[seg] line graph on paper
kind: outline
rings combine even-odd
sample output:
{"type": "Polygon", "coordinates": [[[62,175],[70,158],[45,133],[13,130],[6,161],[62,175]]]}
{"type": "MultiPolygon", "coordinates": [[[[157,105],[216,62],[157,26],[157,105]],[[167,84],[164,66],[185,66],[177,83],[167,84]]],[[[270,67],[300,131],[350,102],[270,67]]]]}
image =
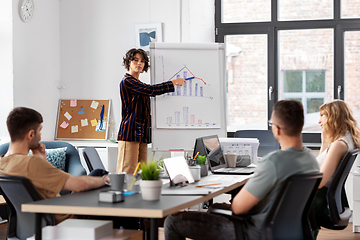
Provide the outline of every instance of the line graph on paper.
{"type": "Polygon", "coordinates": [[[183,86],[175,86],[175,91],[158,96],[155,101],[156,107],[156,124],[157,128],[209,128],[220,128],[220,122],[219,109],[220,107],[219,92],[220,85],[218,75],[208,69],[216,69],[216,66],[209,66],[209,64],[199,64],[199,59],[187,58],[175,60],[159,53],[156,71],[156,76],[161,76],[162,82],[170,81],[179,78],[184,78],[186,81],[183,86]]]}

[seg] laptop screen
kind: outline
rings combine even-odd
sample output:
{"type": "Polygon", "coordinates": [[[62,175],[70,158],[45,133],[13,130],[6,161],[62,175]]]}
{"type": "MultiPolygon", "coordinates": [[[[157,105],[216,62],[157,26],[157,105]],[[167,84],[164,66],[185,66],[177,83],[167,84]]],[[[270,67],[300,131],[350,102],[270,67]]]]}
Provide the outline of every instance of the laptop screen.
{"type": "Polygon", "coordinates": [[[207,157],[211,170],[215,170],[219,168],[227,167],[227,166],[219,140],[217,135],[213,135],[213,136],[202,137],[202,139],[205,149],[207,157]]]}

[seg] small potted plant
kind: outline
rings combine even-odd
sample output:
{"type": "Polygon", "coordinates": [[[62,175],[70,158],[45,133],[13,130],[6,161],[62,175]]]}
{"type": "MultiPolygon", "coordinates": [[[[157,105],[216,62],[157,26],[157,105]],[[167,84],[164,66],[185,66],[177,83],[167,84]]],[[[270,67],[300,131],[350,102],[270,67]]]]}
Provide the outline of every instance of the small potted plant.
{"type": "Polygon", "coordinates": [[[198,165],[200,165],[201,169],[201,177],[207,176],[208,174],[208,167],[209,169],[207,158],[206,156],[198,155],[196,159],[197,166],[198,165]]]}
{"type": "Polygon", "coordinates": [[[140,166],[141,171],[140,174],[139,174],[142,180],[140,182],[140,187],[143,200],[153,201],[155,200],[159,200],[161,195],[162,183],[161,179],[159,181],[159,176],[161,169],[160,169],[157,161],[150,161],[147,163],[141,163],[140,166]]]}

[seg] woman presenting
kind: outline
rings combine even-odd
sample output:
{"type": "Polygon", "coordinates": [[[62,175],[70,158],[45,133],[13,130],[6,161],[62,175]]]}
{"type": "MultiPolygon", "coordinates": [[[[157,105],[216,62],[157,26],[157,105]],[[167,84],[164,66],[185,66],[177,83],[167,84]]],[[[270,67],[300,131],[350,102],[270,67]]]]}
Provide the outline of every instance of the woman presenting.
{"type": "MultiPolygon", "coordinates": [[[[343,100],[335,100],[331,102],[323,104],[320,108],[320,118],[319,123],[322,128],[321,139],[321,146],[320,153],[317,158],[320,168],[320,172],[324,173],[321,183],[320,181],[319,189],[316,194],[313,202],[312,209],[315,217],[328,216],[329,214],[329,210],[327,205],[326,194],[331,182],[336,169],[338,165],[347,152],[360,147],[360,131],[357,125],[357,123],[349,106],[343,100]]],[[[317,235],[318,231],[315,231],[315,240],[317,235]]]]}
{"type": "Polygon", "coordinates": [[[123,64],[128,71],[120,82],[120,94],[122,109],[122,118],[118,134],[118,153],[117,172],[125,172],[131,174],[134,172],[138,162],[147,162],[147,144],[151,142],[151,127],[150,104],[150,97],[163,94],[169,92],[174,92],[174,85],[182,86],[186,80],[182,78],[154,85],[145,84],[139,80],[140,73],[149,71],[149,60],[145,51],[141,49],[130,49],[123,59],[123,64]]]}

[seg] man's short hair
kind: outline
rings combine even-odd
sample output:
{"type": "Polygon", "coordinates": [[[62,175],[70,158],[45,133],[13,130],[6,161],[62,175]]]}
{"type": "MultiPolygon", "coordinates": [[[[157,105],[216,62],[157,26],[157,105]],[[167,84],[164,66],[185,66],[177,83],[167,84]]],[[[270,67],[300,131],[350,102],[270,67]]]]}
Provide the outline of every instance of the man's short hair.
{"type": "Polygon", "coordinates": [[[273,112],[279,123],[278,123],[286,135],[291,136],[295,136],[300,135],[304,124],[304,113],[302,103],[296,100],[282,100],[277,102],[276,102],[273,108],[273,112]]]}
{"type": "Polygon", "coordinates": [[[34,130],[36,133],[36,131],[39,126],[43,121],[42,115],[38,112],[35,110],[29,108],[23,107],[15,107],[9,114],[6,122],[7,126],[10,136],[12,142],[16,141],[23,140],[25,136],[30,130],[34,130]]]}

